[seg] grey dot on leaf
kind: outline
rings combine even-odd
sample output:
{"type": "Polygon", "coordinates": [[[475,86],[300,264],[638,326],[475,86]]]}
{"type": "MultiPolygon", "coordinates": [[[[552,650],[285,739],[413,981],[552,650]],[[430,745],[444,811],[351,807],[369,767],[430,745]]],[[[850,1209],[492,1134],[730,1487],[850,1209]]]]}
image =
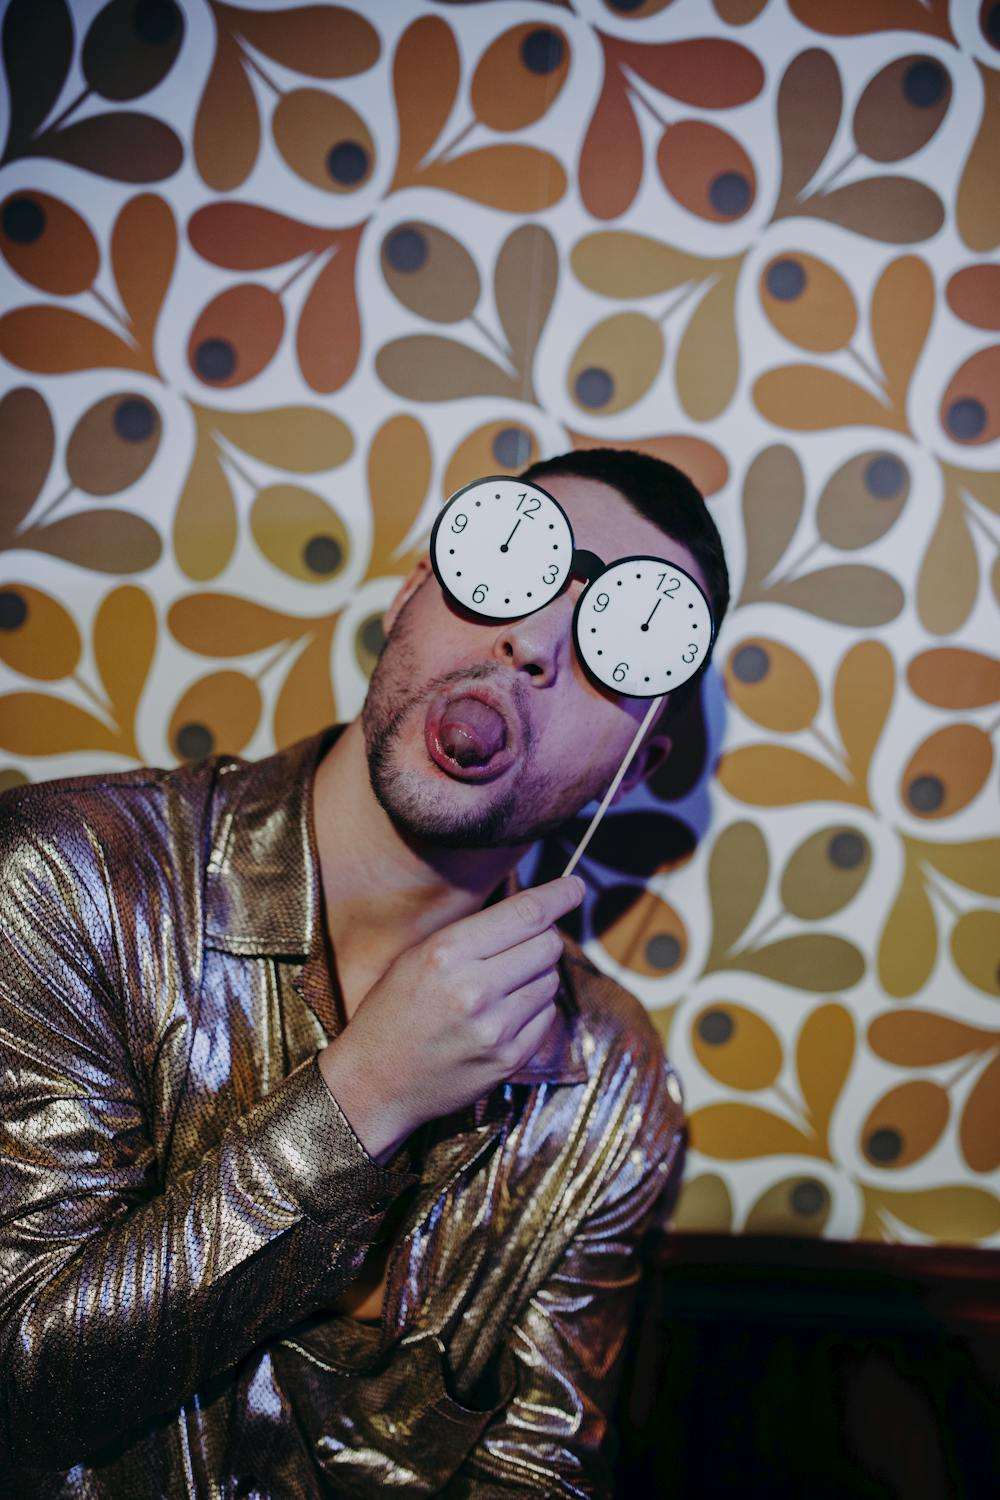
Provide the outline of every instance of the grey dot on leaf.
{"type": "Polygon", "coordinates": [[[303,557],[306,565],[311,571],[324,576],[334,573],[340,567],[343,557],[343,549],[335,537],[320,534],[309,539],[303,549],[303,557]]]}
{"type": "Polygon", "coordinates": [[[46,219],[44,208],[32,197],[22,195],[10,199],[3,208],[2,219],[3,232],[13,243],[24,244],[35,243],[45,231],[46,219]]]}
{"type": "Polygon", "coordinates": [[[546,28],[539,28],[529,33],[524,39],[521,46],[521,57],[526,69],[534,74],[544,76],[556,70],[563,60],[565,49],[562,39],[556,32],[546,28]]]}
{"type": "Polygon", "coordinates": [[[744,173],[729,171],[720,174],[713,179],[709,187],[709,199],[716,212],[730,218],[735,217],[745,212],[751,200],[751,185],[744,173]]]}
{"type": "Polygon", "coordinates": [[[915,778],[907,789],[907,800],[915,812],[928,813],[936,811],[943,803],[945,796],[945,786],[939,777],[929,774],[915,778]]]}
{"type": "Polygon", "coordinates": [[[176,749],[181,756],[190,760],[199,759],[212,753],[214,746],[214,736],[208,727],[200,723],[189,723],[180,727],[175,738],[176,749]]]}
{"type": "Polygon", "coordinates": [[[360,182],[367,173],[369,164],[368,152],[358,143],[351,141],[342,141],[333,146],[327,154],[326,163],[327,171],[332,180],[344,186],[353,186],[360,182]]]}
{"type": "Polygon", "coordinates": [[[752,644],[739,647],[733,658],[733,672],[738,680],[747,684],[755,684],[765,679],[770,667],[770,658],[765,649],[757,645],[752,644]]]}
{"type": "Polygon", "coordinates": [[[426,236],[418,229],[412,226],[402,226],[391,233],[387,238],[385,244],[386,257],[393,269],[404,274],[414,273],[422,268],[428,259],[429,251],[426,236]]]}
{"type": "Polygon", "coordinates": [[[125,442],[143,442],[151,436],[156,426],[157,412],[150,402],[140,397],[126,397],[119,402],[114,411],[113,423],[116,434],[125,442]]]}
{"type": "Polygon", "coordinates": [[[869,1136],[866,1147],[867,1155],[874,1161],[885,1164],[895,1161],[903,1151],[903,1137],[899,1131],[890,1127],[880,1127],[869,1136]]]}
{"type": "Polygon", "coordinates": [[[967,397],[954,401],[946,413],[946,424],[951,435],[959,441],[970,441],[978,438],[986,426],[987,416],[985,406],[977,398],[967,397]]]}
{"type": "Polygon", "coordinates": [[[6,589],[0,592],[0,630],[11,631],[18,629],[26,622],[29,612],[28,603],[20,593],[12,589],[6,589]]]}
{"type": "Polygon", "coordinates": [[[494,437],[492,447],[494,458],[504,468],[517,469],[526,464],[529,458],[532,444],[530,435],[522,428],[512,426],[501,429],[494,437]]]}
{"type": "Polygon", "coordinates": [[[910,66],[904,74],[902,81],[902,91],[907,102],[917,108],[929,108],[938,103],[946,91],[949,80],[948,75],[938,62],[930,59],[921,59],[910,66]]]}
{"type": "Polygon", "coordinates": [[[698,1033],[700,1037],[706,1044],[714,1046],[726,1043],[732,1037],[735,1027],[732,1017],[725,1010],[708,1010],[698,1020],[698,1033]]]}
{"type": "Polygon", "coordinates": [[[194,354],[195,372],[204,380],[217,383],[226,380],[234,373],[237,363],[236,351],[229,341],[219,338],[203,340],[197,347],[194,354]]]}
{"type": "Polygon", "coordinates": [[[808,1179],[798,1183],[793,1187],[789,1196],[790,1205],[794,1213],[801,1217],[813,1217],[829,1204],[829,1194],[825,1185],[813,1179],[808,1179]]]}
{"type": "Polygon", "coordinates": [[[676,936],[669,934],[656,934],[647,941],[645,948],[645,957],[650,966],[665,972],[674,969],[682,958],[681,946],[676,936]]]}
{"type": "Polygon", "coordinates": [[[905,472],[903,465],[898,459],[890,455],[882,455],[869,462],[864,471],[864,485],[873,498],[888,499],[895,498],[903,487],[905,472]]]}
{"type": "Polygon", "coordinates": [[[787,256],[773,262],[766,271],[765,283],[768,291],[777,301],[793,301],[800,297],[805,289],[807,278],[805,269],[799,261],[787,256]]]}
{"type": "Polygon", "coordinates": [[[606,406],[612,399],[614,392],[614,379],[607,370],[597,367],[588,367],[578,374],[575,384],[575,392],[580,404],[591,409],[597,409],[606,406]]]}
{"type": "Polygon", "coordinates": [[[369,617],[358,627],[358,638],[363,650],[373,656],[378,656],[385,645],[385,635],[382,617],[380,614],[369,617]]]}
{"type": "Polygon", "coordinates": [[[850,830],[844,830],[836,833],[830,840],[827,851],[830,862],[837,868],[845,870],[855,869],[863,861],[867,847],[867,841],[859,834],[850,830]]]}

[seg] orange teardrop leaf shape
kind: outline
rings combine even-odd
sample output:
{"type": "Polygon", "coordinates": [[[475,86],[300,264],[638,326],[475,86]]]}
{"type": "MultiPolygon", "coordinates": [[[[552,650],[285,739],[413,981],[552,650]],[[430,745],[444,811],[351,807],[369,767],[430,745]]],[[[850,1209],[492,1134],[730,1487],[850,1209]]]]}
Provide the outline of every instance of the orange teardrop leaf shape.
{"type": "Polygon", "coordinates": [[[789,858],[782,876],[780,890],[782,901],[787,911],[801,920],[814,921],[826,918],[841,910],[854,898],[867,876],[871,858],[871,847],[866,835],[856,827],[834,826],[819,830],[801,843],[789,858]]]}
{"type": "Polygon", "coordinates": [[[310,473],[340,466],[350,457],[354,445],[352,432],[337,416],[319,407],[291,406],[254,411],[225,411],[200,408],[201,418],[207,429],[213,429],[243,451],[270,466],[298,473],[310,473]]]}
{"type": "Polygon", "coordinates": [[[567,429],[567,433],[575,448],[620,447],[644,453],[676,466],[691,478],[705,497],[710,497],[722,489],[729,477],[729,465],[724,455],[714,444],[688,434],[675,434],[628,438],[619,443],[605,437],[595,438],[571,429],[567,429]]]}
{"type": "Polygon", "coordinates": [[[547,230],[537,224],[524,224],[512,231],[503,242],[497,257],[494,275],[494,299],[513,362],[520,371],[529,377],[534,354],[554,300],[559,274],[559,256],[555,242],[547,230]]]}
{"type": "Polygon", "coordinates": [[[770,861],[764,836],[757,825],[748,821],[739,821],[726,827],[716,840],[709,862],[708,879],[713,915],[712,945],[705,972],[722,966],[721,961],[737,943],[758,909],[768,878],[770,861]]]}
{"type": "Polygon", "coordinates": [[[284,641],[297,639],[312,627],[312,621],[288,615],[238,596],[206,591],[184,596],[174,602],[167,614],[168,627],[175,639],[189,650],[203,656],[227,658],[253,654],[284,641]]]}
{"type": "MultiPolygon", "coordinates": [[[[242,51],[224,24],[219,24],[212,67],[202,95],[194,125],[193,144],[194,158],[198,171],[206,185],[216,192],[229,192],[240,186],[249,175],[257,159],[260,146],[260,124],[256,100],[244,64],[242,51]]],[[[221,8],[215,7],[217,18],[222,16],[221,8]]]]}
{"type": "Polygon", "coordinates": [[[220,388],[242,385],[260,373],[275,355],[284,331],[284,312],[279,296],[260,284],[246,283],[223,290],[201,312],[189,338],[188,357],[191,370],[205,384],[220,388]]]}
{"type": "Polygon", "coordinates": [[[0,697],[0,747],[16,755],[48,756],[86,750],[126,754],[115,731],[92,714],[74,704],[48,694],[33,692],[13,692],[0,697]]]}
{"type": "Polygon", "coordinates": [[[891,654],[881,642],[869,639],[854,646],[843,656],[834,682],[833,703],[837,726],[845,749],[847,763],[853,777],[860,787],[866,787],[870,762],[889,714],[895,690],[895,667],[891,654]]]}
{"type": "Polygon", "coordinates": [[[883,163],[897,162],[915,153],[935,134],[948,110],[952,93],[952,83],[948,71],[937,58],[924,54],[899,57],[881,69],[866,86],[856,107],[853,120],[853,134],[858,150],[871,159],[883,163]]]}
{"type": "Polygon", "coordinates": [[[864,974],[865,964],[862,954],[853,944],[832,934],[800,934],[773,942],[752,951],[743,951],[731,960],[731,966],[752,972],[786,985],[809,992],[824,992],[844,990],[858,983],[864,974]]]}
{"type": "Polygon", "coordinates": [[[276,10],[225,7],[230,23],[251,45],[282,66],[307,76],[329,79],[351,76],[369,70],[379,58],[381,48],[378,33],[364,16],[342,6],[327,4],[309,4],[276,10]]]}
{"type": "Polygon", "coordinates": [[[833,547],[851,551],[865,547],[878,540],[894,525],[907,501],[911,485],[910,471],[904,460],[889,452],[875,450],[856,455],[840,467],[826,483],[817,505],[816,522],[820,536],[833,547]]]}
{"type": "MultiPolygon", "coordinates": [[[[604,0],[605,5],[619,19],[631,21],[641,19],[661,12],[674,2],[674,0],[627,0],[627,5],[616,4],[616,0],[604,0]]],[[[554,3],[568,4],[570,0],[554,0],[554,3]]]]}
{"type": "Polygon", "coordinates": [[[664,354],[663,336],[658,324],[641,312],[617,313],[594,326],[583,339],[573,357],[567,376],[567,389],[579,408],[605,416],[628,409],[645,395],[660,373],[664,354]]]}
{"type": "Polygon", "coordinates": [[[877,1056],[903,1067],[925,1067],[952,1061],[988,1047],[1000,1040],[1000,1033],[968,1024],[938,1013],[908,1007],[901,1011],[888,1011],[874,1018],[869,1026],[867,1039],[870,1047],[877,1056]]]}
{"type": "Polygon", "coordinates": [[[953,724],[933,733],[917,747],[901,777],[900,796],[909,812],[924,819],[938,819],[951,816],[963,809],[978,795],[991,771],[993,763],[993,742],[986,732],[972,724],[953,724]]]}
{"type": "Polygon", "coordinates": [[[796,212],[799,197],[822,165],[840,122],[842,106],[842,86],[836,62],[828,52],[819,48],[810,48],[793,58],[786,69],[778,89],[777,118],[782,164],[782,181],[775,218],[796,212]]]}
{"type": "Polygon", "coordinates": [[[184,154],[183,144],[177,133],[161,119],[141,112],[117,109],[85,116],[56,130],[47,130],[34,139],[32,155],[62,162],[121,183],[136,184],[162,181],[174,175],[182,165],[184,154]]]}
{"type": "Polygon", "coordinates": [[[569,68],[570,48],[566,35],[557,27],[532,21],[515,26],[495,39],[488,47],[477,65],[471,84],[470,96],[472,108],[478,120],[491,129],[504,132],[522,129],[536,122],[546,113],[560,93],[569,68]]]}
{"type": "Polygon", "coordinates": [[[38,681],[56,681],[72,673],[79,662],[82,647],[78,629],[69,612],[52,596],[29,585],[18,582],[0,583],[0,660],[15,671],[38,681]]]}
{"type": "Polygon", "coordinates": [[[594,906],[593,927],[604,949],[619,963],[644,977],[660,978],[677,970],[687,957],[688,939],[684,921],[674,907],[653,892],[640,887],[619,885],[603,891],[594,906]]]}
{"type": "Polygon", "coordinates": [[[922,1234],[950,1243],[979,1239],[994,1235],[1000,1230],[1000,1201],[994,1193],[970,1186],[953,1186],[903,1192],[865,1189],[866,1196],[883,1205],[890,1213],[922,1234]]]}
{"type": "Polygon", "coordinates": [[[927,842],[910,840],[913,849],[920,857],[949,879],[969,889],[988,896],[1000,897],[1000,839],[989,838],[960,843],[927,842]]]}
{"type": "Polygon", "coordinates": [[[272,129],[278,150],[291,169],[305,181],[322,190],[339,194],[355,193],[370,179],[375,164],[375,146],[367,127],[358,113],[344,101],[321,90],[302,88],[283,94],[272,118],[272,129]]]}
{"type": "Polygon", "coordinates": [[[567,184],[566,173],[560,161],[551,153],[529,145],[511,143],[480,148],[445,161],[432,162],[420,171],[419,184],[450,192],[508,213],[534,214],[554,206],[565,195],[567,184]]]}
{"type": "Polygon", "coordinates": [[[973,609],[979,589],[979,561],[967,518],[964,503],[953,475],[946,470],[946,489],[938,522],[923,558],[918,579],[916,598],[918,616],[926,629],[937,635],[950,634],[964,624],[973,609]]]}
{"type": "Polygon", "coordinates": [[[486,395],[515,400],[523,398],[522,381],[515,378],[499,365],[476,350],[455,340],[434,335],[412,335],[390,341],[377,352],[375,363],[376,372],[383,385],[397,394],[414,401],[443,401],[478,395],[486,395]]]}
{"type": "Polygon", "coordinates": [[[733,1207],[728,1188],[723,1178],[715,1173],[704,1173],[694,1178],[684,1178],[676,1208],[670,1220],[671,1229],[679,1231],[728,1232],[733,1226],[733,1207]]]}
{"type": "Polygon", "coordinates": [[[19,368],[45,374],[59,374],[97,368],[127,368],[155,375],[156,371],[149,355],[93,319],[68,309],[52,306],[33,305],[16,309],[0,317],[0,355],[19,368]]]}
{"type": "Polygon", "coordinates": [[[376,610],[360,620],[355,628],[353,645],[355,658],[365,678],[370,678],[373,672],[379,656],[385,644],[384,611],[376,610]]]}
{"type": "Polygon", "coordinates": [[[22,386],[7,391],[0,401],[0,449],[6,456],[0,471],[0,535],[9,536],[26,516],[43,488],[51,465],[55,440],[54,424],[45,398],[32,387],[22,386]]]}
{"type": "Polygon", "coordinates": [[[464,320],[474,312],[481,294],[480,276],[475,262],[465,246],[456,238],[442,229],[426,222],[415,220],[398,224],[386,234],[382,242],[380,258],[383,276],[396,297],[411,311],[433,322],[451,324],[464,320]]]}
{"type": "Polygon", "coordinates": [[[875,426],[904,430],[905,416],[885,406],[874,396],[853,381],[831,370],[816,366],[800,364],[781,367],[765,372],[753,384],[753,400],[764,418],[780,426],[799,431],[819,431],[846,426],[875,426]]]}
{"type": "Polygon", "coordinates": [[[958,969],[971,984],[990,996],[1000,997],[1000,910],[974,910],[963,914],[956,923],[951,934],[951,952],[958,969]]]}
{"type": "Polygon", "coordinates": [[[851,1013],[842,1005],[831,1003],[820,1006],[810,1013],[800,1031],[796,1046],[796,1066],[801,1092],[818,1139],[826,1143],[832,1114],[848,1077],[855,1056],[855,1029],[851,1013]]]}
{"type": "Polygon", "coordinates": [[[903,590],[896,580],[883,570],[862,564],[843,564],[818,570],[790,579],[780,579],[763,591],[761,597],[776,603],[782,603],[826,620],[855,628],[875,628],[886,624],[901,614],[905,601],[903,590]]]}
{"type": "Polygon", "coordinates": [[[771,445],[755,456],[746,474],[743,491],[743,523],[746,551],[744,584],[739,599],[740,603],[753,601],[758,588],[784,554],[798,526],[804,506],[805,490],[802,467],[793,449],[783,445],[771,445]]]}
{"type": "Polygon", "coordinates": [[[141,478],[151,464],[159,446],[162,428],[159,412],[153,403],[141,393],[125,391],[103,398],[88,409],[78,420],[70,436],[66,450],[66,467],[72,483],[89,495],[103,496],[124,490],[141,478]]]}
{"type": "Polygon", "coordinates": [[[992,703],[1000,702],[1000,660],[982,651],[970,651],[962,646],[935,646],[930,650],[914,656],[906,670],[906,678],[916,695],[937,708],[985,708],[992,703]]]}
{"type": "Polygon", "coordinates": [[[610,43],[616,56],[655,88],[684,103],[702,108],[724,109],[748,102],[759,94],[764,84],[764,70],[757,55],[741,44],[720,38],[705,38],[663,43],[634,43],[602,38],[606,46],[610,43]]]}
{"type": "Polygon", "coordinates": [[[177,251],[177,231],[171,208],[165,200],[153,194],[142,194],[130,200],[122,209],[115,223],[111,240],[111,260],[117,286],[129,318],[136,341],[152,355],[155,326],[172,277],[177,251]]]}
{"type": "Polygon", "coordinates": [[[728,1161],[743,1160],[774,1155],[796,1155],[823,1156],[816,1139],[805,1133],[789,1121],[752,1105],[734,1102],[710,1104],[692,1112],[690,1116],[690,1139],[692,1147],[706,1156],[728,1161]]]}
{"type": "Polygon", "coordinates": [[[981,254],[994,250],[1000,242],[1000,184],[996,171],[996,142],[1000,124],[1000,70],[992,68],[977,60],[976,64],[982,80],[984,95],[984,106],[976,138],[964,165],[956,199],[956,221],[961,238],[970,250],[981,254]]]}
{"type": "Polygon", "coordinates": [[[407,571],[411,554],[396,558],[397,553],[406,540],[426,500],[432,476],[433,455],[427,434],[421,423],[410,415],[400,414],[385,421],[374,435],[368,457],[368,485],[373,521],[372,548],[366,578],[407,571]]]}
{"type": "Polygon", "coordinates": [[[350,552],[350,544],[344,523],[334,509],[316,493],[291,484],[279,484],[260,489],[253,502],[250,514],[251,533],[263,555],[273,564],[289,575],[309,583],[327,585],[345,568],[350,552]]]}
{"type": "Polygon", "coordinates": [[[980,444],[993,441],[1000,432],[1000,343],[972,354],[955,373],[941,402],[940,417],[943,428],[953,441],[965,444],[980,444]]]}
{"type": "Polygon", "coordinates": [[[968,266],[954,273],[948,281],[946,289],[947,302],[956,315],[973,326],[994,331],[1000,329],[1000,265],[985,264],[968,266]]]}
{"type": "Polygon", "coordinates": [[[948,1122],[950,1109],[948,1093],[938,1084],[928,1080],[912,1080],[893,1088],[876,1103],[861,1128],[860,1136],[862,1152],[872,1165],[884,1169],[901,1169],[924,1157],[938,1142],[948,1122]]]}
{"type": "Polygon", "coordinates": [[[682,121],[667,128],[660,140],[657,152],[657,169],[667,190],[690,212],[711,222],[730,223],[744,216],[753,205],[756,194],[756,174],[751,158],[731,134],[704,121],[682,121]]]}
{"type": "Polygon", "coordinates": [[[174,708],[167,731],[169,743],[178,759],[195,760],[214,754],[239,754],[251,739],[259,721],[262,707],[261,693],[256,681],[237,671],[229,669],[212,672],[197,680],[187,688],[174,708]]]}
{"type": "Polygon", "coordinates": [[[933,279],[926,262],[913,255],[896,258],[885,268],[874,290],[871,307],[871,326],[873,341],[885,376],[888,394],[897,407],[905,410],[906,394],[912,373],[929,331],[934,311],[935,291],[933,279]]]}
{"type": "Polygon", "coordinates": [[[713,420],[728,406],[735,392],[740,368],[740,353],[735,321],[734,305],[738,273],[736,269],[721,275],[700,301],[686,328],[679,347],[675,367],[675,383],[679,398],[687,414],[699,422],[713,420]]]}
{"type": "Polygon", "coordinates": [[[100,253],[92,232],[83,218],[72,208],[51,195],[34,189],[9,194],[0,205],[0,249],[11,268],[29,284],[52,295],[67,296],[82,293],[92,285],[100,264],[100,253]]]}
{"type": "Polygon", "coordinates": [[[95,617],[92,639],[96,665],[120,730],[125,753],[141,758],[135,735],[135,716],[140,697],[151,667],[157,639],[156,613],[151,599],[142,589],[132,585],[125,585],[110,592],[101,603],[95,617]]]}
{"type": "Polygon", "coordinates": [[[209,421],[201,415],[198,420],[195,452],[174,516],[173,543],[178,565],[189,578],[202,582],[218,575],[229,561],[235,546],[237,531],[236,511],[231,490],[221,463],[209,421]]]}
{"type": "Polygon", "coordinates": [[[320,272],[310,290],[300,315],[296,338],[296,345],[300,368],[309,387],[321,394],[329,394],[340,389],[349,380],[357,365],[362,333],[355,287],[355,265],[361,230],[360,226],[339,235],[336,252],[320,272]]]}
{"type": "Polygon", "coordinates": [[[274,712],[274,739],[278,748],[282,748],[337,722],[338,712],[330,670],[331,638],[340,614],[336,613],[320,623],[313,637],[296,659],[279,693],[274,712]]]}
{"type": "Polygon", "coordinates": [[[993,1172],[1000,1164],[1000,1110],[996,1107],[1000,1095],[1000,1054],[993,1058],[977,1081],[966,1103],[960,1124],[959,1137],[962,1153],[969,1167],[975,1172],[993,1172]]]}
{"type": "MultiPolygon", "coordinates": [[[[627,210],[634,200],[642,180],[644,161],[644,150],[641,132],[620,69],[609,57],[606,61],[602,90],[587,130],[578,167],[578,180],[584,206],[593,217],[603,221],[615,219],[627,210]]],[[[607,49],[607,38],[601,37],[602,41],[607,49]]]]}
{"type": "Polygon", "coordinates": [[[856,332],[858,314],[854,296],[846,280],[832,266],[812,255],[797,250],[782,253],[771,259],[760,274],[760,300],[766,314],[777,331],[794,344],[813,353],[829,353],[846,347],[856,332]]]}
{"type": "Polygon", "coordinates": [[[748,1234],[789,1235],[821,1237],[831,1211],[831,1200],[829,1190],[818,1178],[799,1175],[783,1179],[766,1190],[751,1207],[743,1226],[742,1232],[748,1234]]]}
{"type": "Polygon", "coordinates": [[[948,18],[949,0],[896,0],[841,0],[833,8],[823,0],[789,0],[789,7],[793,15],[806,26],[819,32],[837,36],[869,35],[883,31],[906,29],[940,37],[946,41],[954,41],[948,18]]]}
{"type": "Polygon", "coordinates": [[[16,545],[70,562],[79,567],[106,574],[133,574],[152,567],[160,558],[163,548],[158,532],[145,518],[125,510],[103,507],[85,512],[81,511],[20,533],[16,540],[16,545]]]}
{"type": "Polygon", "coordinates": [[[448,495],[485,474],[498,473],[516,474],[538,459],[541,450],[535,432],[517,419],[492,421],[475,428],[456,448],[447,465],[444,481],[444,493],[448,495]]]}
{"type": "Polygon", "coordinates": [[[889,244],[913,244],[932,238],[943,226],[945,215],[944,206],[938,194],[923,181],[896,175],[865,178],[808,198],[798,211],[837,224],[849,230],[889,244]]]}
{"type": "Polygon", "coordinates": [[[784,1061],[781,1042],[769,1022],[755,1011],[732,1001],[710,1002],[692,1020],[692,1047],[701,1065],[713,1078],[731,1088],[753,1091],[769,1088],[778,1078],[784,1061]]]}
{"type": "Polygon", "coordinates": [[[193,248],[205,259],[214,264],[236,270],[256,270],[284,263],[329,247],[335,240],[337,231],[317,228],[253,203],[223,201],[208,204],[195,211],[188,223],[188,235],[193,248]]]}
{"type": "Polygon", "coordinates": [[[399,144],[396,170],[391,190],[409,184],[415,170],[437,140],[451,112],[461,77],[461,64],[455,36],[446,22],[433,14],[416,19],[401,36],[393,61],[393,87],[397,111],[399,144]]]}
{"type": "Polygon", "coordinates": [[[864,804],[859,791],[827,767],[809,756],[787,747],[763,744],[743,747],[723,754],[719,763],[717,776],[725,790],[738,800],[757,806],[780,807],[815,801],[832,801],[864,804]]]}
{"type": "Polygon", "coordinates": [[[758,16],[767,4],[767,0],[714,0],[714,7],[717,13],[726,24],[735,26],[748,24],[758,16]]]}
{"type": "Polygon", "coordinates": [[[819,683],[808,663],[788,646],[769,638],[747,638],[732,649],[723,671],[729,696],[748,717],[763,727],[782,733],[794,733],[807,728],[812,722],[819,707],[820,695],[819,683]]]}
{"type": "Polygon", "coordinates": [[[877,960],[879,978],[884,990],[894,999],[908,998],[922,988],[931,975],[938,952],[937,926],[933,908],[928,897],[920,865],[908,843],[904,840],[904,869],[900,886],[880,939],[877,960]]]}
{"type": "Polygon", "coordinates": [[[572,248],[571,261],[573,272],[583,285],[603,296],[628,300],[653,295],[695,281],[704,281],[728,264],[736,270],[739,261],[728,262],[710,259],[683,251],[649,236],[625,231],[605,230],[583,236],[572,248]]]}

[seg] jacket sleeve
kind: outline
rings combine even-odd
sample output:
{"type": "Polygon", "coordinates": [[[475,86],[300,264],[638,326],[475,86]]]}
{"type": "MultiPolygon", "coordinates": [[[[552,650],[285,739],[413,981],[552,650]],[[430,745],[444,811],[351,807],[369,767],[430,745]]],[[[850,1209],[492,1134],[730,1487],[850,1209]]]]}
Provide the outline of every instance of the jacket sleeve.
{"type": "MultiPolygon", "coordinates": [[[[134,1019],[126,1011],[118,952],[118,918],[95,836],[86,823],[62,813],[26,820],[4,800],[0,808],[0,877],[4,905],[0,941],[0,1465],[70,1468],[89,1452],[174,1409],[211,1377],[238,1362],[254,1345],[321,1307],[355,1274],[390,1202],[413,1176],[381,1168],[370,1159],[327,1089],[313,1058],[288,1076],[246,1114],[232,1121],[194,1169],[160,1188],[149,1124],[150,1072],[134,1055],[134,1019]]],[[[166,927],[149,935],[148,967],[154,973],[160,960],[155,945],[179,938],[166,927]]]]}
{"type": "Polygon", "coordinates": [[[514,1394],[484,1429],[476,1445],[441,1493],[447,1500],[506,1500],[525,1495],[591,1497],[602,1500],[614,1494],[611,1468],[616,1443],[608,1421],[616,1400],[625,1344],[641,1273],[640,1248],[648,1230],[660,1224],[680,1173],[683,1153],[683,1115],[678,1084],[661,1053],[643,1110],[641,1126],[622,1151],[623,1163],[519,1318],[508,1341],[515,1373],[514,1394]]]}

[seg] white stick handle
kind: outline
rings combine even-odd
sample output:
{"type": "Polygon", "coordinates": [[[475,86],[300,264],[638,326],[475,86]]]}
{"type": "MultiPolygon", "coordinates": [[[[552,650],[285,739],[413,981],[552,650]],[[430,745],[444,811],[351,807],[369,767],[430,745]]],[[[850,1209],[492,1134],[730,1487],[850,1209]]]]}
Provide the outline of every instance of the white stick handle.
{"type": "Polygon", "coordinates": [[[599,807],[592,818],[581,840],[563,872],[564,877],[572,873],[603,817],[608,807],[658,710],[664,701],[665,695],[653,700],[632,741],[599,807]]]}

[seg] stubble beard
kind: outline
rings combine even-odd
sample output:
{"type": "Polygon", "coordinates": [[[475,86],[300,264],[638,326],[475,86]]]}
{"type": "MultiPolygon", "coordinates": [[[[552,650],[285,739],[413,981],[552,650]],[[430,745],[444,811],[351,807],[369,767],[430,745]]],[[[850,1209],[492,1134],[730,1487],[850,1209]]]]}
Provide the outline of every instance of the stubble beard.
{"type": "Polygon", "coordinates": [[[513,701],[521,729],[522,756],[500,785],[465,783],[475,796],[475,805],[454,805],[443,779],[423,775],[401,764],[400,736],[412,711],[428,704],[435,695],[453,685],[487,681],[511,670],[498,664],[485,663],[431,679],[414,688],[419,666],[407,615],[411,601],[407,602],[376,664],[361,715],[370,783],[375,797],[401,835],[409,841],[444,848],[486,848],[526,846],[553,832],[603,789],[605,782],[590,772],[566,782],[541,772],[536,763],[530,720],[515,683],[513,701]]]}

